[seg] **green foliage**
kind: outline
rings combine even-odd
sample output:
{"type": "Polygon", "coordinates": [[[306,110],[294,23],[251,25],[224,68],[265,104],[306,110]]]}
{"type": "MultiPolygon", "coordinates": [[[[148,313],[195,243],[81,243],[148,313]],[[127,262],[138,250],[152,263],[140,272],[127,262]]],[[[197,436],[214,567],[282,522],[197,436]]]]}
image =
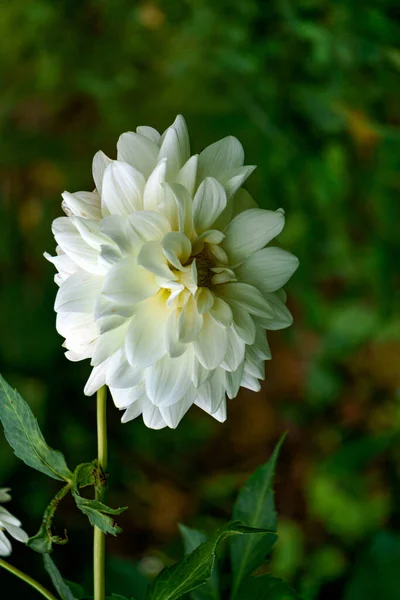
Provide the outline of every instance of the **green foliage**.
{"type": "Polygon", "coordinates": [[[259,538],[241,538],[232,539],[230,543],[233,574],[233,599],[244,578],[263,562],[273,546],[277,538],[276,532],[277,518],[274,503],[274,497],[273,482],[276,464],[284,437],[282,437],[268,462],[254,473],[241,489],[233,511],[233,517],[240,520],[248,526],[266,529],[270,532],[259,538]]]}
{"type": "Polygon", "coordinates": [[[256,535],[265,534],[264,530],[246,527],[235,521],[232,521],[216,532],[212,538],[203,543],[181,561],[171,567],[164,568],[152,584],[148,587],[147,600],[176,600],[201,585],[205,583],[212,573],[216,557],[216,551],[220,543],[225,539],[234,535],[256,535]]]}
{"type": "MultiPolygon", "coordinates": [[[[218,566],[216,563],[209,578],[197,589],[191,592],[191,596],[192,600],[220,600],[219,585],[218,566]]],[[[179,528],[184,544],[185,553],[189,554],[192,552],[202,544],[207,541],[207,536],[203,533],[199,531],[180,524],[179,528]]]]}
{"type": "Polygon", "coordinates": [[[387,531],[381,531],[376,534],[367,548],[359,558],[355,567],[353,575],[346,589],[344,596],[344,600],[375,600],[379,598],[386,600],[398,600],[399,594],[399,575],[400,553],[400,536],[394,533],[387,531]]]}
{"type": "Polygon", "coordinates": [[[113,509],[97,500],[84,498],[76,492],[72,492],[77,506],[89,519],[91,525],[97,527],[107,534],[116,535],[122,532],[122,529],[117,525],[112,517],[120,514],[127,509],[125,507],[113,509]]]}
{"type": "Polygon", "coordinates": [[[27,465],[45,474],[54,479],[68,481],[72,476],[61,453],[50,448],[47,444],[38,425],[37,421],[28,405],[17,392],[10,387],[0,375],[0,419],[3,425],[6,438],[17,457],[24,461],[27,465]]]}
{"type": "Polygon", "coordinates": [[[269,575],[258,577],[249,577],[242,583],[235,597],[239,600],[300,600],[300,598],[290,586],[280,579],[275,578],[269,575]]]}
{"type": "Polygon", "coordinates": [[[60,596],[61,600],[79,600],[72,593],[72,592],[65,580],[62,577],[58,569],[49,554],[44,554],[43,559],[45,568],[49,575],[55,588],[60,596]]]}

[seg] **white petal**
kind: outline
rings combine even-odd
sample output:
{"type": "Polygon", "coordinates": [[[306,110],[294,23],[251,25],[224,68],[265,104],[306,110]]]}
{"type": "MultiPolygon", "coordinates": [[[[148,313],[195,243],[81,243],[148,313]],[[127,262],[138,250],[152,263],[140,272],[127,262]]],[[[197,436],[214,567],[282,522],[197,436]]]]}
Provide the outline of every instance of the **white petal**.
{"type": "Polygon", "coordinates": [[[225,236],[225,235],[221,232],[217,230],[213,229],[211,230],[207,230],[202,233],[199,237],[198,239],[210,244],[220,244],[223,240],[225,236]]]}
{"type": "Polygon", "coordinates": [[[262,359],[267,360],[271,359],[271,353],[266,334],[265,330],[257,324],[256,327],[256,335],[254,343],[254,347],[256,348],[257,352],[262,359]]]}
{"type": "Polygon", "coordinates": [[[164,184],[164,188],[166,192],[165,199],[166,208],[169,214],[166,215],[170,222],[173,229],[176,229],[176,214],[177,216],[177,224],[180,232],[184,233],[190,240],[193,233],[192,200],[186,188],[179,184],[174,183],[172,184],[164,184]]]}
{"type": "Polygon", "coordinates": [[[222,245],[229,257],[231,264],[238,264],[250,255],[266,245],[272,239],[278,235],[282,230],[284,226],[284,215],[281,210],[273,211],[261,209],[250,209],[236,216],[225,231],[225,238],[222,245]]]}
{"type": "Polygon", "coordinates": [[[191,294],[186,302],[181,312],[178,323],[178,340],[183,343],[188,343],[193,341],[198,336],[203,324],[203,315],[199,314],[197,307],[197,303],[191,294]]]}
{"type": "Polygon", "coordinates": [[[108,243],[114,248],[116,244],[121,256],[132,252],[132,237],[128,229],[128,223],[126,217],[119,215],[111,215],[102,219],[99,228],[99,232],[103,237],[109,239],[109,243],[105,238],[102,243],[102,249],[104,248],[104,244],[108,243]]]}
{"type": "Polygon", "coordinates": [[[256,166],[244,166],[237,170],[228,180],[223,183],[226,194],[228,198],[232,197],[236,192],[252,173],[255,170],[256,166]]]}
{"type": "Polygon", "coordinates": [[[153,127],[147,126],[139,126],[136,128],[136,132],[143,137],[144,137],[148,139],[154,143],[158,145],[160,144],[160,140],[161,136],[159,132],[155,129],[153,127]]]}
{"type": "Polygon", "coordinates": [[[85,386],[84,391],[85,396],[91,396],[99,390],[103,386],[106,384],[107,361],[93,368],[89,378],[85,386]]]}
{"type": "Polygon", "coordinates": [[[195,352],[198,359],[205,368],[210,369],[214,369],[220,365],[224,358],[227,348],[227,334],[226,329],[221,327],[206,313],[203,318],[203,326],[199,334],[193,343],[195,352]]]}
{"type": "Polygon", "coordinates": [[[194,198],[193,205],[193,214],[194,226],[198,234],[211,228],[219,216],[226,207],[227,201],[225,190],[217,180],[211,177],[207,177],[200,185],[194,198]]]}
{"type": "Polygon", "coordinates": [[[237,282],[232,282],[215,286],[214,290],[217,295],[221,297],[232,306],[232,303],[239,305],[251,314],[265,318],[272,318],[274,313],[268,302],[257,288],[248,284],[237,282]]]}
{"type": "Polygon", "coordinates": [[[277,330],[289,327],[293,322],[293,318],[289,310],[284,303],[279,297],[277,292],[266,295],[266,297],[270,305],[273,310],[273,317],[269,319],[259,319],[263,327],[270,330],[277,330]]]}
{"type": "Polygon", "coordinates": [[[160,242],[154,241],[144,243],[138,255],[137,260],[138,264],[145,268],[148,271],[161,278],[169,280],[176,280],[176,277],[169,267],[167,259],[164,254],[160,242]]]}
{"type": "Polygon", "coordinates": [[[157,295],[139,304],[136,309],[130,326],[127,333],[125,347],[126,355],[129,362],[135,369],[144,368],[155,363],[166,353],[165,332],[166,323],[171,311],[166,307],[163,294],[157,294],[157,295]]]}
{"type": "Polygon", "coordinates": [[[191,254],[192,248],[190,241],[182,232],[169,232],[164,236],[162,243],[162,249],[165,256],[172,265],[179,270],[183,270],[183,264],[187,262],[191,254]]]}
{"type": "Polygon", "coordinates": [[[207,413],[212,414],[218,411],[219,408],[225,397],[225,392],[224,379],[225,381],[224,373],[217,369],[212,377],[198,388],[196,398],[195,404],[207,413]]]}
{"type": "Polygon", "coordinates": [[[116,407],[120,409],[124,409],[133,404],[137,402],[145,393],[144,381],[138,384],[138,385],[123,389],[119,388],[112,388],[111,391],[113,400],[116,407]]]}
{"type": "Polygon", "coordinates": [[[224,399],[219,408],[216,412],[212,414],[212,417],[222,423],[226,421],[227,417],[226,400],[225,401],[224,399]]]}
{"type": "Polygon", "coordinates": [[[260,383],[257,378],[256,378],[244,371],[242,377],[241,386],[245,388],[256,392],[260,391],[261,387],[260,383]]]}
{"type": "Polygon", "coordinates": [[[91,366],[98,366],[112,356],[117,351],[124,346],[127,330],[129,325],[129,321],[126,321],[119,327],[108,331],[100,335],[97,340],[95,345],[91,362],[91,366]]]}
{"type": "Polygon", "coordinates": [[[134,210],[139,210],[143,208],[143,195],[145,184],[145,180],[142,174],[129,164],[118,161],[112,161],[105,171],[103,181],[102,201],[111,214],[130,215],[134,210]]]}
{"type": "Polygon", "coordinates": [[[158,145],[147,138],[133,132],[126,132],[120,136],[117,145],[117,156],[118,160],[129,164],[142,173],[145,177],[147,179],[157,163],[157,158],[159,150],[158,145]]]}
{"type": "Polygon", "coordinates": [[[165,136],[158,155],[158,161],[164,158],[167,158],[166,171],[166,176],[168,181],[174,181],[178,172],[186,160],[182,161],[180,155],[178,133],[172,126],[166,132],[165,136]]]}
{"type": "Polygon", "coordinates": [[[242,166],[244,161],[244,153],[242,145],[235,137],[229,136],[209,146],[202,151],[199,157],[198,180],[199,184],[205,177],[210,176],[219,179],[231,170],[242,166]]]}
{"type": "Polygon", "coordinates": [[[213,319],[220,325],[224,327],[230,327],[233,319],[232,314],[232,310],[228,303],[223,300],[217,296],[214,296],[214,304],[210,310],[210,314],[213,319]]]}
{"type": "Polygon", "coordinates": [[[233,208],[232,218],[237,216],[239,214],[248,210],[253,209],[259,208],[257,204],[247,190],[241,188],[235,195],[231,201],[232,203],[232,210],[233,208]]]}
{"type": "Polygon", "coordinates": [[[133,403],[129,406],[125,412],[122,417],[121,422],[124,423],[128,422],[136,418],[142,414],[142,403],[140,399],[139,399],[133,403]]]}
{"type": "Polygon", "coordinates": [[[195,394],[194,388],[193,387],[188,390],[183,398],[178,402],[170,406],[166,407],[161,406],[160,409],[161,414],[168,427],[175,429],[178,425],[184,416],[192,405],[194,400],[195,394]]]}
{"type": "Polygon", "coordinates": [[[93,192],[82,192],[70,193],[66,191],[62,194],[63,202],[62,207],[67,216],[74,215],[80,217],[97,220],[101,220],[101,202],[100,197],[97,191],[93,192]]]}
{"type": "Polygon", "coordinates": [[[0,529],[0,556],[6,557],[10,555],[12,551],[12,547],[10,542],[2,531],[0,529]]]}
{"type": "Polygon", "coordinates": [[[129,229],[133,232],[136,240],[142,244],[151,241],[160,241],[171,229],[169,222],[164,216],[156,212],[148,210],[134,212],[128,219],[127,221],[129,229]]]}
{"type": "Polygon", "coordinates": [[[100,221],[92,220],[74,216],[70,216],[70,220],[76,228],[84,241],[91,247],[100,252],[101,245],[108,241],[104,235],[100,233],[100,221]]]}
{"type": "Polygon", "coordinates": [[[56,311],[65,312],[93,313],[95,300],[100,291],[102,282],[102,278],[90,274],[85,272],[77,272],[69,277],[61,286],[57,294],[54,307],[56,311]]]}
{"type": "Polygon", "coordinates": [[[187,189],[191,196],[193,196],[195,191],[198,163],[198,155],[192,155],[189,159],[183,166],[178,173],[176,177],[176,182],[183,185],[187,189]]]}
{"type": "Polygon", "coordinates": [[[153,171],[148,179],[144,190],[143,203],[144,209],[147,210],[157,211],[164,198],[164,190],[161,184],[165,183],[166,179],[167,159],[162,159],[153,171]]]}
{"type": "Polygon", "coordinates": [[[245,358],[245,343],[241,337],[239,336],[234,327],[227,328],[228,342],[227,350],[221,365],[222,368],[228,371],[236,371],[245,358]]]}
{"type": "Polygon", "coordinates": [[[102,151],[98,151],[95,155],[93,159],[92,169],[93,177],[97,190],[100,195],[102,194],[103,182],[104,173],[107,167],[111,164],[112,160],[105,155],[102,151]]]}
{"type": "Polygon", "coordinates": [[[171,127],[172,127],[176,130],[178,137],[180,159],[182,166],[189,159],[190,155],[190,145],[189,136],[186,123],[184,118],[182,115],[178,115],[175,120],[171,127]]]}
{"type": "Polygon", "coordinates": [[[5,528],[10,535],[15,539],[20,542],[26,544],[29,538],[28,534],[22,529],[18,526],[12,525],[10,524],[5,526],[5,528]]]}
{"type": "Polygon", "coordinates": [[[298,259],[292,254],[280,248],[268,247],[260,250],[247,258],[236,271],[238,278],[245,282],[255,286],[264,294],[274,292],[286,283],[298,267],[299,263],[298,259]]]}
{"type": "Polygon", "coordinates": [[[117,389],[130,388],[138,385],[143,379],[143,373],[140,369],[136,369],[130,365],[126,357],[125,349],[123,348],[114,354],[107,363],[106,381],[109,386],[117,389]]]}
{"type": "Polygon", "coordinates": [[[0,506],[0,527],[4,527],[4,528],[8,529],[8,526],[12,525],[17,527],[21,527],[21,522],[15,517],[5,508],[2,506],[0,506]]]}
{"type": "Polygon", "coordinates": [[[98,328],[92,313],[62,312],[58,312],[56,318],[56,328],[59,334],[66,338],[66,346],[71,350],[78,352],[82,352],[87,345],[96,340],[99,334],[98,328]]]}
{"type": "Polygon", "coordinates": [[[244,309],[237,304],[232,304],[231,307],[233,318],[233,323],[236,330],[240,337],[244,340],[246,344],[250,344],[254,343],[255,338],[256,334],[256,327],[253,319],[251,315],[244,309]]]}
{"type": "Polygon", "coordinates": [[[204,314],[210,311],[214,304],[215,298],[214,294],[207,288],[203,287],[199,288],[196,294],[197,309],[200,314],[204,314]]]}
{"type": "Polygon", "coordinates": [[[161,414],[160,409],[155,406],[149,401],[144,401],[142,404],[142,410],[143,420],[146,426],[149,428],[157,430],[161,429],[167,426],[161,414]]]}
{"type": "Polygon", "coordinates": [[[210,378],[212,377],[215,371],[207,369],[200,363],[196,355],[192,346],[188,350],[192,355],[192,365],[191,376],[193,385],[197,388],[204,383],[210,378]]]}
{"type": "Polygon", "coordinates": [[[237,396],[240,387],[244,369],[244,363],[241,363],[236,371],[231,372],[227,371],[225,374],[225,378],[226,392],[229,398],[231,399],[237,396]]]}
{"type": "Polygon", "coordinates": [[[114,265],[109,271],[104,279],[102,290],[101,289],[102,296],[119,305],[132,305],[142,301],[153,295],[160,289],[156,281],[154,275],[144,268],[136,263],[135,259],[128,257],[114,265]]]}
{"type": "Polygon", "coordinates": [[[181,356],[176,358],[171,358],[167,355],[146,370],[145,374],[146,390],[148,396],[155,406],[170,406],[181,400],[185,395],[191,385],[191,354],[188,351],[181,356]]]}
{"type": "Polygon", "coordinates": [[[109,299],[101,295],[99,295],[95,302],[94,309],[94,317],[97,323],[99,331],[102,333],[121,325],[124,319],[132,317],[134,311],[135,305],[134,303],[130,302],[126,304],[116,304],[109,299]]]}
{"type": "Polygon", "coordinates": [[[3,503],[11,501],[12,498],[10,494],[8,493],[12,490],[9,488],[0,488],[0,503],[3,503]]]}
{"type": "Polygon", "coordinates": [[[80,270],[80,267],[66,254],[61,254],[56,256],[52,256],[45,251],[44,256],[49,262],[54,264],[59,273],[56,275],[57,279],[56,284],[60,285],[72,274],[80,270]]]}
{"type": "Polygon", "coordinates": [[[255,348],[249,345],[246,352],[246,356],[244,364],[244,371],[250,375],[258,379],[265,379],[265,364],[263,360],[259,356],[255,348]]]}
{"type": "Polygon", "coordinates": [[[64,217],[60,217],[53,221],[52,226],[52,232],[57,242],[63,251],[79,266],[89,272],[95,274],[102,274],[103,270],[98,264],[99,252],[92,247],[84,240],[74,224],[72,222],[70,218],[64,217]]]}
{"type": "Polygon", "coordinates": [[[187,345],[178,341],[178,330],[179,318],[181,313],[181,309],[177,309],[172,311],[167,321],[165,330],[165,334],[166,350],[168,354],[171,358],[175,358],[182,355],[187,349],[187,345]]]}

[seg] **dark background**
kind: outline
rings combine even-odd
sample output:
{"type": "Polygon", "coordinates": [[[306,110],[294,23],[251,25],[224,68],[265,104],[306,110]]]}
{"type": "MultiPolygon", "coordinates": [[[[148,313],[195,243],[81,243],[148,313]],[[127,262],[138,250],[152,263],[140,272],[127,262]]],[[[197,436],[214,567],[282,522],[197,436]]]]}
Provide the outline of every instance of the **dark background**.
{"type": "MultiPolygon", "coordinates": [[[[288,286],[289,303],[296,321],[290,330],[270,334],[273,359],[267,366],[267,379],[260,393],[243,392],[228,405],[228,420],[223,426],[194,407],[175,431],[149,431],[138,421],[121,426],[118,411],[110,405],[110,505],[130,505],[120,520],[125,534],[109,542],[112,592],[132,592],[127,559],[139,560],[139,569],[149,572],[181,554],[176,525],[180,522],[210,530],[229,517],[237,490],[254,468],[265,461],[282,432],[288,431],[278,468],[276,486],[281,536],[272,560],[272,572],[291,581],[306,599],[393,600],[400,598],[399,425],[400,348],[399,223],[399,31],[395,1],[254,0],[162,0],[137,3],[126,0],[13,0],[0,7],[0,270],[0,368],[5,378],[29,401],[50,444],[63,450],[71,467],[95,456],[95,399],[84,397],[82,389],[89,374],[89,363],[68,363],[55,329],[53,268],[41,255],[55,248],[50,229],[51,221],[61,215],[60,192],[92,189],[91,159],[99,148],[114,158],[118,134],[145,123],[164,130],[180,112],[187,118],[194,153],[228,133],[237,136],[245,147],[247,163],[259,165],[246,186],[263,208],[285,208],[288,223],[278,242],[300,258],[300,267],[288,286]]],[[[44,509],[58,485],[20,463],[0,436],[0,485],[13,488],[14,499],[9,508],[21,518],[30,535],[37,530],[44,509]]],[[[90,581],[90,566],[83,566],[91,546],[90,529],[68,500],[61,505],[56,522],[60,534],[67,527],[71,541],[66,548],[57,548],[54,557],[68,579],[90,581]]],[[[16,543],[12,561],[49,584],[36,555],[16,543]]],[[[0,572],[0,597],[36,598],[36,593],[15,583],[12,577],[0,572]]]]}

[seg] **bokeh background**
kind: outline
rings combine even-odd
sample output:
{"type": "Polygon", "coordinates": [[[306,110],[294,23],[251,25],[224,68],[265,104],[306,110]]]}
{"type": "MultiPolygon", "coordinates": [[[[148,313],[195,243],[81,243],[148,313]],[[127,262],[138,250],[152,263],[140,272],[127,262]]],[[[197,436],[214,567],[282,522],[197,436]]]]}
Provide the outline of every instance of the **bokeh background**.
{"type": "MultiPolygon", "coordinates": [[[[400,315],[399,99],[400,37],[398,3],[390,1],[263,0],[142,0],[13,0],[0,6],[0,270],[0,370],[31,404],[50,444],[65,451],[70,466],[95,457],[95,401],[82,395],[90,365],[67,362],[55,329],[53,268],[41,255],[55,248],[49,225],[61,213],[60,192],[92,189],[91,158],[99,148],[114,157],[118,134],[145,123],[164,130],[180,112],[187,118],[194,153],[228,133],[237,136],[245,146],[247,163],[259,165],[246,186],[263,208],[285,208],[288,223],[278,242],[300,257],[300,268],[288,286],[289,304],[296,320],[291,330],[270,333],[273,360],[267,365],[267,379],[260,393],[245,392],[229,403],[229,420],[223,425],[193,408],[176,431],[149,431],[138,421],[121,426],[118,411],[110,406],[111,505],[130,505],[120,519],[125,534],[110,543],[110,584],[117,593],[133,591],[129,560],[138,561],[139,570],[150,572],[181,553],[177,522],[210,530],[229,517],[238,488],[258,465],[265,462],[280,435],[288,430],[275,481],[281,536],[270,565],[274,573],[291,581],[306,600],[398,600],[400,596],[400,446],[400,315]]],[[[0,435],[0,484],[13,487],[12,510],[19,515],[31,535],[38,528],[42,512],[58,485],[19,463],[0,435]]],[[[68,500],[60,507],[55,527],[69,530],[70,545],[56,550],[55,558],[70,580],[90,581],[90,567],[83,564],[92,542],[86,522],[68,500]]],[[[16,546],[13,561],[46,581],[38,555],[16,546]]],[[[1,572],[0,597],[34,598],[35,594],[1,572]]]]}

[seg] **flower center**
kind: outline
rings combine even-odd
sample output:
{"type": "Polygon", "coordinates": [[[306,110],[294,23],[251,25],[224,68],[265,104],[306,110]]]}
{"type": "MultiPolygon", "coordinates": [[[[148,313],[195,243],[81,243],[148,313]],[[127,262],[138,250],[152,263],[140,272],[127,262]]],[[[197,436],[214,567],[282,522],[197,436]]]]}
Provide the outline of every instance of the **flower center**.
{"type": "Polygon", "coordinates": [[[212,263],[205,257],[200,255],[196,257],[197,279],[197,283],[198,287],[211,287],[211,281],[213,274],[211,270],[212,263]]]}

